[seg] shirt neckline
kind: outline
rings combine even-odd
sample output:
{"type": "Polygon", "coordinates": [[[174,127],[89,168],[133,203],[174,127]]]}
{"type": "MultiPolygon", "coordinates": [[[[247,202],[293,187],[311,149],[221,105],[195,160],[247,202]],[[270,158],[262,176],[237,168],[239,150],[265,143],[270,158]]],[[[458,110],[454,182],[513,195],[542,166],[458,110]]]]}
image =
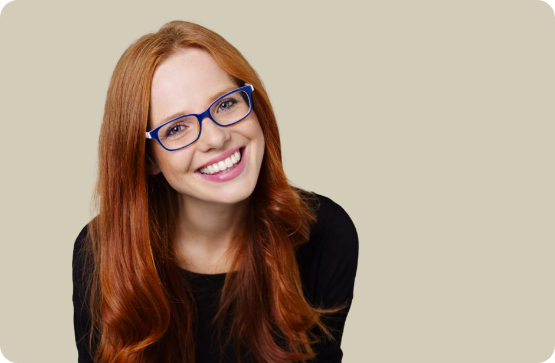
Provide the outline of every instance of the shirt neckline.
{"type": "Polygon", "coordinates": [[[186,273],[196,276],[217,277],[215,276],[226,276],[227,274],[227,272],[214,274],[207,274],[194,272],[187,270],[182,270],[186,273]]]}

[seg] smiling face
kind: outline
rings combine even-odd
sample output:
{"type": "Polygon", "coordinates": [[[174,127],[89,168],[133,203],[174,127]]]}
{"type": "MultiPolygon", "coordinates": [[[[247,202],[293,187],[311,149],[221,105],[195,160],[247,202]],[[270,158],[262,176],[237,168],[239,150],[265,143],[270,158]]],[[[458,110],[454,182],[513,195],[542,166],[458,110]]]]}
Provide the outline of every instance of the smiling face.
{"type": "MultiPolygon", "coordinates": [[[[264,153],[264,137],[254,109],[250,115],[238,123],[228,127],[220,127],[209,118],[202,120],[202,132],[200,138],[190,146],[176,151],[167,151],[154,139],[147,141],[156,164],[149,164],[149,174],[156,174],[162,172],[166,180],[182,197],[185,202],[190,197],[201,201],[231,204],[240,202],[251,195],[256,185],[264,153]],[[232,169],[222,173],[224,167],[232,169]],[[210,176],[203,173],[220,173],[210,176]]],[[[239,87],[232,77],[222,68],[208,52],[195,48],[186,48],[178,51],[160,64],[153,75],[148,126],[149,131],[169,120],[180,115],[202,113],[220,96],[239,87]]],[[[171,135],[182,131],[185,126],[181,126],[170,130],[171,135]]]]}

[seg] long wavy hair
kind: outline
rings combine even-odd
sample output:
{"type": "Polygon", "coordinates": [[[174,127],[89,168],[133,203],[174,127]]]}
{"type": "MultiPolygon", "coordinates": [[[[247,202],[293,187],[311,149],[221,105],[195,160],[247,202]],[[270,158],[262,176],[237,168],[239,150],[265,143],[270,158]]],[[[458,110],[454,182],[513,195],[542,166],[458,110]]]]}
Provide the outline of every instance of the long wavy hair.
{"type": "Polygon", "coordinates": [[[102,363],[195,362],[196,305],[187,276],[178,266],[172,242],[177,225],[178,195],[161,173],[154,176],[147,174],[146,161],[149,151],[145,136],[148,121],[151,86],[154,71],[158,65],[181,48],[198,47],[209,52],[221,67],[237,80],[238,87],[245,82],[254,85],[253,106],[264,135],[265,145],[264,156],[256,187],[251,196],[247,216],[232,243],[234,254],[231,270],[226,276],[217,315],[212,323],[217,325],[222,348],[221,332],[226,330],[226,345],[235,340],[235,352],[240,362],[246,351],[258,362],[280,363],[311,360],[317,355],[312,345],[322,339],[333,338],[321,319],[323,314],[335,312],[340,308],[328,309],[311,305],[304,296],[295,254],[297,246],[308,241],[310,228],[316,221],[317,200],[314,195],[291,186],[283,170],[279,133],[272,107],[261,80],[240,52],[219,35],[199,25],[182,21],[174,21],[164,25],[158,32],[142,36],[126,50],[117,64],[109,86],[99,141],[98,176],[92,203],[98,214],[88,225],[89,277],[89,297],[91,320],[90,345],[95,361],[102,363]]]}

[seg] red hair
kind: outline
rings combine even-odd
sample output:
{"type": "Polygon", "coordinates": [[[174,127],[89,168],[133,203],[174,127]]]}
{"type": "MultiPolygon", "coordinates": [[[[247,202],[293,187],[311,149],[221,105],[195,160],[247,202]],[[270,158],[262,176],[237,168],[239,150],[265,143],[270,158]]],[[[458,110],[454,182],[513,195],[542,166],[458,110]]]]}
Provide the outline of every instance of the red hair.
{"type": "Polygon", "coordinates": [[[332,337],[320,319],[323,314],[338,311],[311,306],[304,297],[295,252],[297,246],[308,241],[311,224],[316,222],[315,196],[290,186],[282,167],[279,132],[268,96],[259,77],[240,52],[219,35],[196,24],[180,21],[173,21],[164,25],[158,32],[141,37],[126,50],[116,66],[109,86],[99,141],[98,177],[93,199],[99,214],[88,224],[89,248],[93,269],[90,274],[91,347],[95,345],[94,360],[103,363],[142,362],[195,362],[195,348],[196,308],[190,285],[177,263],[172,243],[177,220],[177,193],[167,182],[161,172],[154,176],[147,174],[145,159],[148,153],[145,135],[147,126],[152,78],[156,67],[180,48],[198,47],[209,52],[221,67],[236,79],[239,86],[246,82],[254,86],[253,105],[265,138],[264,156],[257,184],[250,199],[249,212],[239,235],[235,236],[232,247],[235,252],[231,272],[227,274],[218,313],[214,321],[221,332],[224,325],[236,340],[236,351],[240,361],[240,352],[248,349],[256,361],[276,363],[310,360],[317,355],[310,346],[323,337],[332,337]]]}

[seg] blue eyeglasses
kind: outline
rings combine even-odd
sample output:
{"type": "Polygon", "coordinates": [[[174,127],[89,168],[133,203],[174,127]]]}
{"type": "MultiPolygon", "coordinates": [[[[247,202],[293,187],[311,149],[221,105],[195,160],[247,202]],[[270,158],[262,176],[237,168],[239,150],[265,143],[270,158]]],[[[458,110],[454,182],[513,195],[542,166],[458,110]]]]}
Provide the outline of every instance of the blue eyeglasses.
{"type": "Polygon", "coordinates": [[[249,116],[252,110],[252,93],[254,89],[252,85],[246,84],[245,86],[232,91],[220,97],[211,104],[205,111],[200,114],[189,114],[180,116],[170,120],[150,131],[146,133],[146,139],[156,139],[165,150],[172,151],[178,150],[189,146],[197,141],[201,134],[202,124],[202,120],[207,117],[221,127],[226,127],[234,125],[249,116]]]}

